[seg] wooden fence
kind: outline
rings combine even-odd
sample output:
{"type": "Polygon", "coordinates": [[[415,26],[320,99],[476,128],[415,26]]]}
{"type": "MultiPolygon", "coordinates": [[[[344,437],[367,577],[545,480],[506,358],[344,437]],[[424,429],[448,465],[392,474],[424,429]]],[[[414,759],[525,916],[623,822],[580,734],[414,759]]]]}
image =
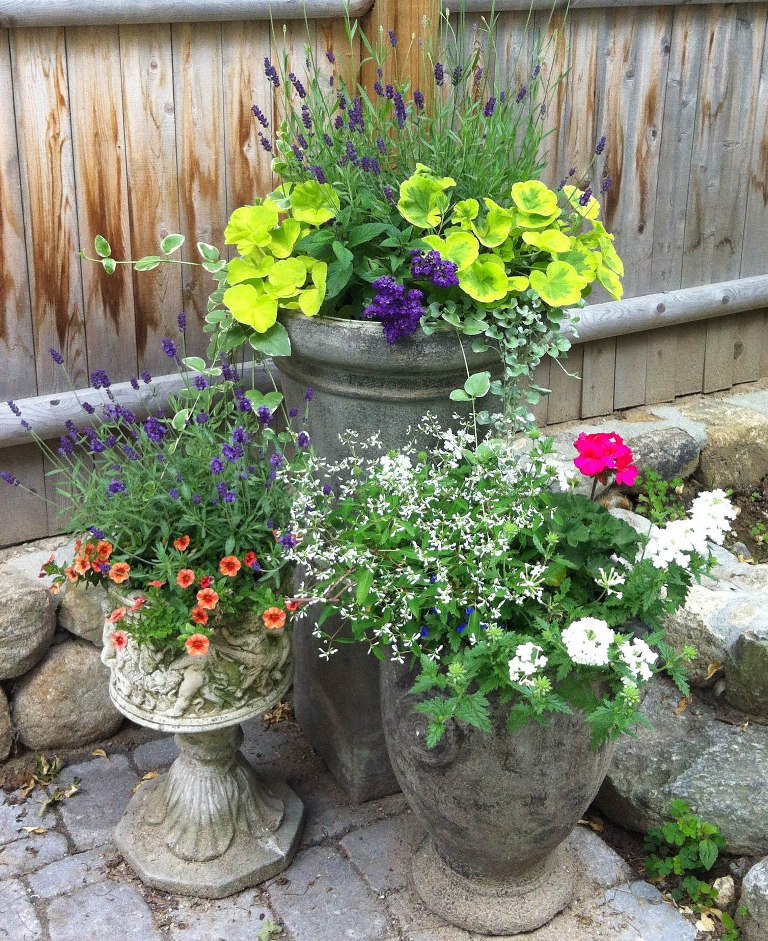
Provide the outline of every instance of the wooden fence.
{"type": "MultiPolygon", "coordinates": [[[[141,276],[124,267],[111,277],[77,257],[98,232],[108,236],[116,258],[145,254],[169,231],[220,245],[228,213],[271,187],[269,157],[260,147],[249,107],[255,102],[269,110],[271,87],[263,72],[263,59],[286,46],[295,69],[301,74],[307,40],[323,62],[325,49],[335,50],[340,68],[361,49],[346,47],[340,2],[308,0],[309,29],[298,19],[276,20],[276,42],[266,20],[226,20],[245,8],[263,12],[265,3],[240,0],[141,0],[131,7],[131,23],[95,0],[0,0],[0,63],[0,399],[52,396],[67,385],[46,350],[61,349],[75,387],[86,386],[89,372],[104,366],[119,380],[143,370],[167,371],[158,342],[174,329],[179,310],[188,313],[191,347],[203,347],[200,320],[212,282],[200,269],[165,267],[141,276]],[[173,8],[174,22],[155,22],[160,12],[173,8]]],[[[572,166],[587,166],[597,138],[604,133],[609,143],[593,174],[610,174],[614,187],[605,196],[606,217],[625,263],[627,296],[637,296],[768,273],[768,239],[764,235],[768,191],[768,71],[764,69],[768,3],[646,5],[591,0],[572,9],[556,48],[569,74],[547,116],[552,184],[572,166]]],[[[543,367],[539,379],[553,391],[540,416],[549,423],[731,386],[768,374],[768,315],[763,308],[700,322],[616,335],[575,347],[563,371],[556,365],[543,367]]],[[[516,50],[532,48],[521,0],[501,0],[496,45],[506,63],[518,62],[517,82],[524,85],[531,61],[516,50]]],[[[0,492],[4,513],[0,544],[45,533],[54,525],[43,506],[0,492]]],[[[378,0],[375,13],[404,40],[423,29],[422,13],[435,14],[435,0],[378,0]]],[[[16,444],[0,451],[0,463],[44,492],[44,464],[36,452],[16,444]]],[[[541,0],[530,22],[545,33],[561,23],[541,0]]],[[[300,3],[275,4],[275,17],[303,15],[300,3]]]]}

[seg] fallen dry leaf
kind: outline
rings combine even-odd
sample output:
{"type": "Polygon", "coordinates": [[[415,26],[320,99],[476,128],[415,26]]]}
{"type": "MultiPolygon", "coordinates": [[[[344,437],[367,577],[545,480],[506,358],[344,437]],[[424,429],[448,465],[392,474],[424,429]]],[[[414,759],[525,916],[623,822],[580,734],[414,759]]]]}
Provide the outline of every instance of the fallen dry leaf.
{"type": "Polygon", "coordinates": [[[708,664],[706,678],[707,680],[711,679],[722,667],[722,663],[718,662],[708,664]]]}
{"type": "Polygon", "coordinates": [[[709,933],[714,931],[716,927],[716,923],[708,912],[702,912],[696,923],[696,930],[709,933]]]}
{"type": "Polygon", "coordinates": [[[587,827],[597,833],[604,833],[604,822],[598,818],[585,818],[580,820],[579,819],[579,824],[587,827]]]}
{"type": "Polygon", "coordinates": [[[686,711],[691,704],[692,700],[690,696],[681,698],[675,710],[675,715],[680,716],[686,711]]]}
{"type": "Polygon", "coordinates": [[[39,835],[45,834],[47,831],[46,829],[40,826],[25,826],[20,829],[28,833],[33,833],[39,835]]]}
{"type": "Polygon", "coordinates": [[[105,750],[100,748],[92,750],[91,755],[94,757],[100,757],[104,758],[109,763],[109,758],[105,750]]]}
{"type": "Polygon", "coordinates": [[[134,786],[132,790],[132,794],[135,794],[144,782],[157,778],[159,776],[160,772],[153,770],[145,773],[138,783],[134,786]]]}
{"type": "Polygon", "coordinates": [[[290,704],[282,702],[278,702],[272,710],[264,714],[262,718],[265,725],[269,726],[283,722],[294,720],[293,710],[290,704]]]}

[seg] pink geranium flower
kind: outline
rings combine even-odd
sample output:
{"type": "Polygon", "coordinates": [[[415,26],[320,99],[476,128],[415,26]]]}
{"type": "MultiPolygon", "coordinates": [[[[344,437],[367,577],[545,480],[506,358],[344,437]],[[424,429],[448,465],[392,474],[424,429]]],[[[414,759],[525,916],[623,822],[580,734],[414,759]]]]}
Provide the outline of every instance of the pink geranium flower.
{"type": "Polygon", "coordinates": [[[605,485],[610,474],[615,474],[616,483],[629,486],[633,485],[638,474],[638,469],[633,463],[633,453],[617,433],[600,433],[588,434],[582,433],[573,444],[579,454],[574,460],[574,464],[585,476],[599,479],[605,485]]]}

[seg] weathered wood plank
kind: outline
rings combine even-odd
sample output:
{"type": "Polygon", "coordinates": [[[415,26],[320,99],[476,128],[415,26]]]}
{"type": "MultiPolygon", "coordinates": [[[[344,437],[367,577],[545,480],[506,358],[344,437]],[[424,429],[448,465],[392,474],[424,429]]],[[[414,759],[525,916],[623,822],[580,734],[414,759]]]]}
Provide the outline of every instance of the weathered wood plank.
{"type": "Polygon", "coordinates": [[[691,170],[685,231],[682,284],[686,286],[737,277],[739,273],[747,198],[748,168],[745,151],[751,144],[755,111],[755,92],[757,88],[765,33],[765,7],[728,6],[707,8],[700,24],[705,34],[698,98],[696,134],[691,170]]]}
{"type": "MultiPolygon", "coordinates": [[[[171,31],[169,26],[125,26],[119,32],[130,227],[130,241],[135,255],[156,254],[162,237],[180,230],[179,213],[171,31]]],[[[176,316],[183,308],[181,266],[164,265],[151,272],[132,272],[138,368],[153,371],[166,368],[167,362],[160,348],[161,338],[176,331],[176,316]]]]}
{"type": "Polygon", "coordinates": [[[27,273],[27,263],[20,181],[18,145],[13,104],[13,91],[9,39],[8,33],[4,30],[0,35],[0,144],[0,361],[4,364],[0,376],[0,399],[33,394],[37,391],[31,303],[27,273]]]}
{"type": "Polygon", "coordinates": [[[763,56],[758,85],[754,91],[755,99],[755,116],[753,124],[753,137],[749,161],[748,188],[740,271],[742,277],[768,272],[768,240],[765,236],[766,230],[766,216],[768,212],[768,32],[764,37],[763,56]]]}
{"type": "MultiPolygon", "coordinates": [[[[221,24],[172,25],[174,88],[175,97],[180,230],[187,240],[181,251],[182,260],[200,261],[195,245],[199,241],[223,247],[227,205],[225,171],[225,126],[221,117],[224,112],[224,100],[222,84],[221,24]]],[[[184,306],[188,319],[187,343],[191,351],[200,352],[207,346],[202,329],[208,298],[215,285],[210,275],[200,267],[184,265],[182,274],[184,306]]]]}
{"type": "Polygon", "coordinates": [[[646,400],[646,381],[649,339],[646,332],[616,338],[615,362],[614,397],[613,407],[618,410],[644,404],[646,400]]]}
{"type": "Polygon", "coordinates": [[[654,218],[651,281],[652,289],[658,291],[674,290],[682,284],[682,251],[685,233],[688,187],[696,129],[696,108],[702,57],[703,34],[700,27],[701,9],[697,7],[675,7],[670,45],[670,58],[666,84],[654,218]]]}
{"type": "Polygon", "coordinates": [[[671,401],[675,398],[675,377],[677,366],[676,360],[677,350],[677,327],[671,327],[647,332],[648,338],[646,360],[645,387],[645,404],[653,404],[671,401]]]}
{"type": "Polygon", "coordinates": [[[572,347],[565,357],[550,361],[549,387],[551,391],[547,405],[547,424],[554,424],[578,419],[581,414],[583,355],[583,344],[572,347]]]}
{"type": "Polygon", "coordinates": [[[35,444],[25,444],[5,449],[0,452],[0,468],[13,474],[20,480],[22,486],[13,487],[0,480],[0,546],[12,545],[27,540],[44,537],[48,534],[48,509],[43,497],[45,493],[45,479],[42,455],[35,444]],[[34,494],[27,493],[23,488],[33,489],[34,494]]]}
{"type": "Polygon", "coordinates": [[[556,187],[571,166],[570,157],[565,151],[565,132],[569,110],[571,104],[565,79],[559,80],[561,75],[567,70],[571,35],[571,18],[551,11],[547,13],[535,13],[533,28],[540,46],[542,81],[542,92],[546,102],[546,112],[543,119],[543,155],[547,161],[541,179],[550,187],[556,187]]]}
{"type": "Polygon", "coordinates": [[[762,334],[760,364],[760,376],[764,377],[768,376],[768,312],[766,312],[762,334]]]}
{"type": "Polygon", "coordinates": [[[268,24],[258,23],[224,24],[222,28],[222,41],[224,109],[227,149],[224,165],[227,176],[227,216],[240,206],[252,204],[256,197],[266,195],[273,187],[270,156],[260,144],[258,133],[262,132],[268,140],[273,138],[274,129],[271,117],[273,113],[272,86],[264,72],[264,58],[270,56],[271,45],[268,24]],[[259,107],[269,123],[269,127],[263,129],[250,110],[255,104],[259,107]]]}
{"type": "Polygon", "coordinates": [[[706,350],[706,325],[701,323],[689,323],[679,326],[677,333],[675,384],[675,395],[685,395],[701,392],[703,388],[704,369],[706,350]]]}
{"type": "Polygon", "coordinates": [[[761,377],[760,362],[763,333],[766,329],[765,316],[765,310],[759,310],[752,313],[747,313],[737,316],[734,333],[735,339],[733,351],[733,384],[753,381],[761,377]]]}
{"type": "MultiPolygon", "coordinates": [[[[97,234],[107,235],[115,258],[124,259],[131,256],[122,105],[122,89],[118,32],[116,27],[98,28],[68,29],[66,39],[80,246],[93,258],[93,240],[97,234]]],[[[134,310],[131,272],[127,266],[119,266],[113,275],[107,275],[100,265],[83,261],[81,268],[84,296],[89,369],[109,368],[119,380],[135,373],[137,366],[134,310]]]]}
{"type": "Polygon", "coordinates": [[[319,18],[344,15],[347,8],[352,18],[365,14],[371,6],[371,0],[309,0],[190,0],[135,0],[129,5],[106,3],[102,0],[30,0],[0,0],[0,27],[97,26],[191,22],[269,20],[270,16],[283,19],[302,19],[306,16],[319,18]]]}
{"type": "Polygon", "coordinates": [[[584,345],[584,356],[582,372],[582,386],[581,417],[586,418],[610,414],[614,409],[614,399],[616,344],[616,339],[605,339],[584,345]]]}
{"type": "Polygon", "coordinates": [[[38,392],[47,392],[65,388],[68,381],[46,353],[51,346],[61,350],[73,381],[82,384],[87,375],[81,276],[77,255],[79,249],[64,30],[17,30],[11,35],[14,99],[19,146],[21,182],[27,252],[27,267],[32,306],[38,392]]]}
{"type": "Polygon", "coordinates": [[[706,338],[703,389],[705,393],[728,389],[733,385],[737,322],[739,315],[720,318],[709,322],[706,326],[706,338]]]}

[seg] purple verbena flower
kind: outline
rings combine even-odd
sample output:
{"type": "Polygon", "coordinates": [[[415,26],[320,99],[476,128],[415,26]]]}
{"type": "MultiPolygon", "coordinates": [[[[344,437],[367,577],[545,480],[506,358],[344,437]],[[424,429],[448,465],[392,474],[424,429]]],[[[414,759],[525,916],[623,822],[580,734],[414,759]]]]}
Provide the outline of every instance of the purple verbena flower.
{"type": "Polygon", "coordinates": [[[205,412],[201,412],[196,415],[195,420],[197,424],[202,425],[207,423],[209,419],[209,414],[205,412]]]}
{"type": "Polygon", "coordinates": [[[415,332],[424,313],[421,303],[423,296],[421,291],[414,289],[407,291],[391,277],[384,276],[374,281],[372,286],[375,292],[372,303],[365,308],[362,315],[366,319],[374,319],[382,322],[384,334],[388,344],[393,344],[397,341],[411,335],[415,332]]]}
{"type": "Polygon", "coordinates": [[[204,390],[208,387],[208,383],[204,376],[200,375],[195,377],[194,384],[196,388],[200,391],[204,390]]]}
{"type": "Polygon", "coordinates": [[[264,426],[269,424],[272,420],[272,413],[270,409],[265,406],[261,406],[256,412],[256,416],[260,425],[264,426]]]}

